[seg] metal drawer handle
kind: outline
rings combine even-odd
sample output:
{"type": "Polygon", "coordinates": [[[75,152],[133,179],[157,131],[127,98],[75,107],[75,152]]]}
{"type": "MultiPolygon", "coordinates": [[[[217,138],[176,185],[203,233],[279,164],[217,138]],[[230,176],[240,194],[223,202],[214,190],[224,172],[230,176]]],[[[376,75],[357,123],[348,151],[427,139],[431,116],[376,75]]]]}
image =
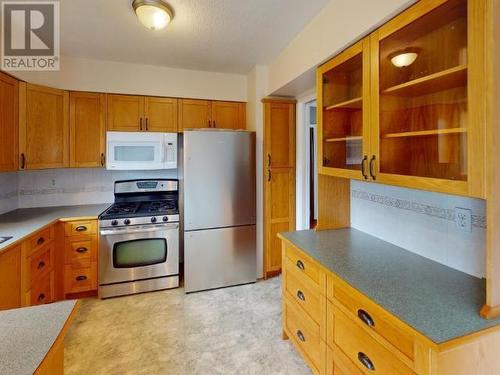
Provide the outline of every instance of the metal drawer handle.
{"type": "Polygon", "coordinates": [[[370,160],[369,169],[369,171],[371,176],[373,180],[376,180],[376,176],[374,170],[374,165],[376,158],[376,157],[374,154],[370,160]]]}
{"type": "Polygon", "coordinates": [[[45,241],[44,237],[40,237],[37,241],[37,245],[40,245],[44,243],[45,241]]]}
{"type": "Polygon", "coordinates": [[[46,294],[42,293],[38,296],[37,300],[38,298],[38,301],[43,301],[45,299],[45,295],[46,294]]]}
{"type": "Polygon", "coordinates": [[[296,334],[300,341],[305,342],[305,337],[303,333],[299,330],[296,333],[296,334]]]}
{"type": "Polygon", "coordinates": [[[82,225],[83,226],[79,226],[74,229],[79,232],[86,231],[88,228],[86,226],[82,225]]]}
{"type": "Polygon", "coordinates": [[[305,266],[303,262],[301,260],[297,260],[296,265],[298,268],[304,271],[305,270],[305,266]]]}
{"type": "Polygon", "coordinates": [[[297,292],[297,296],[300,300],[305,301],[305,296],[303,292],[299,290],[297,292]]]}
{"type": "Polygon", "coordinates": [[[79,254],[85,253],[89,250],[85,247],[80,247],[76,249],[76,252],[81,253],[79,254]]]}
{"type": "Polygon", "coordinates": [[[362,352],[358,352],[358,358],[359,362],[365,366],[368,370],[373,371],[375,370],[375,367],[373,363],[370,359],[366,354],[362,352]]]}
{"type": "Polygon", "coordinates": [[[76,277],[76,281],[82,281],[87,280],[87,276],[81,275],[76,277]]]}
{"type": "Polygon", "coordinates": [[[45,263],[44,261],[40,261],[38,264],[37,269],[39,269],[39,270],[45,267],[45,263]]]}
{"type": "Polygon", "coordinates": [[[371,316],[364,310],[363,309],[359,309],[357,313],[358,316],[360,320],[368,326],[373,327],[375,326],[375,323],[371,316]]]}
{"type": "Polygon", "coordinates": [[[361,172],[364,179],[367,180],[368,178],[368,174],[366,172],[366,167],[365,165],[368,160],[368,158],[366,154],[362,160],[361,167],[361,172]]]}

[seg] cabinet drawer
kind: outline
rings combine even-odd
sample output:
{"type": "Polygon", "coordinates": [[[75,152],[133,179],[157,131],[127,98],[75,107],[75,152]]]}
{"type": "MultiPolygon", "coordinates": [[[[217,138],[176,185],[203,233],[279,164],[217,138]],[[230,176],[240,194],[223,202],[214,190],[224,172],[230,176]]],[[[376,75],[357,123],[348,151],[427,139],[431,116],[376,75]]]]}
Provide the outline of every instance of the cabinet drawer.
{"type": "Polygon", "coordinates": [[[29,291],[30,296],[29,300],[31,305],[38,305],[53,302],[54,272],[49,272],[34,283],[30,292],[29,291]]]}
{"type": "Polygon", "coordinates": [[[284,314],[283,318],[286,332],[301,351],[305,353],[309,360],[316,369],[316,370],[322,367],[321,362],[321,356],[322,344],[320,336],[320,326],[308,316],[303,311],[294,301],[289,299],[285,295],[284,314]]]}
{"type": "Polygon", "coordinates": [[[321,296],[318,286],[299,270],[296,267],[288,258],[285,265],[287,271],[284,273],[285,281],[285,289],[288,294],[288,298],[295,300],[297,304],[301,306],[316,323],[320,324],[321,320],[321,307],[320,298],[326,298],[321,296]]]}
{"type": "Polygon", "coordinates": [[[92,262],[89,267],[75,267],[71,265],[66,265],[64,269],[64,289],[66,294],[83,292],[97,289],[97,263],[92,262]]]}
{"type": "Polygon", "coordinates": [[[410,360],[414,361],[414,337],[403,329],[399,328],[401,324],[394,318],[368,299],[354,289],[340,281],[333,286],[333,298],[337,301],[349,311],[351,319],[360,321],[364,323],[364,327],[368,330],[374,331],[381,336],[410,360]]]}
{"type": "Polygon", "coordinates": [[[54,245],[51,244],[42,248],[35,253],[29,258],[30,270],[30,284],[32,285],[38,282],[37,280],[43,275],[52,270],[53,264],[54,245]]]}
{"type": "Polygon", "coordinates": [[[391,352],[374,339],[342,312],[338,309],[334,308],[334,339],[335,343],[346,355],[355,364],[366,373],[374,374],[395,375],[414,374],[414,372],[402,362],[391,352]]]}
{"type": "Polygon", "coordinates": [[[89,236],[82,238],[74,239],[70,237],[66,238],[64,256],[65,260],[65,264],[77,265],[81,267],[90,267],[91,262],[97,262],[97,236],[89,236]]]}
{"type": "Polygon", "coordinates": [[[329,346],[327,349],[327,360],[326,375],[363,375],[363,373],[338,347],[334,345],[332,350],[329,346]]]}
{"type": "Polygon", "coordinates": [[[29,238],[28,242],[29,246],[29,250],[28,254],[32,254],[33,252],[38,250],[38,249],[52,241],[54,237],[54,227],[52,226],[50,227],[40,231],[34,235],[29,238]]]}
{"type": "Polygon", "coordinates": [[[320,269],[318,264],[306,257],[298,250],[291,246],[287,245],[286,251],[287,257],[292,263],[296,269],[306,275],[314,282],[320,286],[320,269]]]}
{"type": "Polygon", "coordinates": [[[65,236],[73,236],[92,235],[97,233],[97,220],[83,220],[81,221],[77,221],[69,222],[65,223],[65,236]]]}

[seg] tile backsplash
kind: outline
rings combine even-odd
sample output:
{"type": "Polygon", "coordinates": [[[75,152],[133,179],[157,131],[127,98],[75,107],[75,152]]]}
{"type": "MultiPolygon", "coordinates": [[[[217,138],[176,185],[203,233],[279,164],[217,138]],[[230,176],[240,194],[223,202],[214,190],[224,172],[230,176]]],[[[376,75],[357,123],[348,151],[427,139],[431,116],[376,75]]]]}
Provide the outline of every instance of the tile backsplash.
{"type": "Polygon", "coordinates": [[[486,206],[483,200],[401,188],[385,185],[352,181],[351,188],[351,225],[355,228],[433,260],[477,277],[484,277],[485,271],[486,206]],[[470,210],[470,225],[459,216],[460,209],[470,210]],[[466,227],[461,229],[459,223],[466,227]]]}
{"type": "Polygon", "coordinates": [[[113,203],[113,181],[143,178],[177,178],[177,170],[147,171],[110,171],[102,169],[92,169],[61,169],[30,171],[23,171],[16,173],[0,173],[0,214],[18,208],[87,204],[113,203]]]}

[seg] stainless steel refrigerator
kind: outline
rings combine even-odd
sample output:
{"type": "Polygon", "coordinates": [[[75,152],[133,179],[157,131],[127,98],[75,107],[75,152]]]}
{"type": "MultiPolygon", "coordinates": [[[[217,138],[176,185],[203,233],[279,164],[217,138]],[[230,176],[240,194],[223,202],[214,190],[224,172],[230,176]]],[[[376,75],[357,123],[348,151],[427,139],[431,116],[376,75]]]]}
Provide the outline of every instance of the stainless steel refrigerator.
{"type": "Polygon", "coordinates": [[[214,130],[184,130],[184,152],[183,163],[184,185],[184,283],[186,293],[248,283],[256,281],[256,230],[255,133],[247,131],[214,130]]]}

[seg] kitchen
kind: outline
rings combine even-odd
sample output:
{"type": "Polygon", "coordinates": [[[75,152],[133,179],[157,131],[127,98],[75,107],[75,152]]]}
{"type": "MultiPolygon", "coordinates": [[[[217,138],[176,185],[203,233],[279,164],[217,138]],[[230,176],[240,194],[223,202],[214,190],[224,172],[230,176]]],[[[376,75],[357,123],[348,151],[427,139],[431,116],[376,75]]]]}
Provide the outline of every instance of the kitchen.
{"type": "Polygon", "coordinates": [[[59,71],[0,71],[0,187],[0,353],[1,373],[124,373],[449,374],[486,374],[500,372],[500,364],[495,355],[499,340],[498,209],[498,172],[493,161],[498,137],[498,52],[491,44],[499,29],[497,0],[440,0],[361,2],[316,0],[311,3],[255,0],[236,5],[232,2],[124,1],[118,3],[76,0],[60,3],[61,55],[59,71]],[[313,153],[307,146],[304,103],[317,99],[317,188],[306,178],[313,153]],[[317,224],[309,226],[309,194],[317,199],[317,224]],[[162,25],[147,16],[152,7],[166,19],[162,25]],[[283,33],[273,32],[277,23],[283,33]]]}

